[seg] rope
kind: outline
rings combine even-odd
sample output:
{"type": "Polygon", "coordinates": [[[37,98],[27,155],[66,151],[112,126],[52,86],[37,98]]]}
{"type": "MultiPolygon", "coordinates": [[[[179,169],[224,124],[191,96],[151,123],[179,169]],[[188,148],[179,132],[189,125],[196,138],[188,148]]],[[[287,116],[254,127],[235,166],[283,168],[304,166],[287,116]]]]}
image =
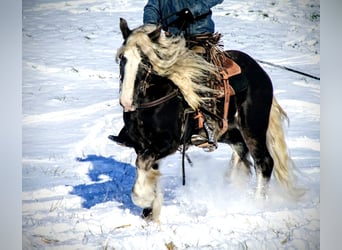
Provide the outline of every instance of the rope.
{"type": "Polygon", "coordinates": [[[318,80],[320,80],[320,77],[315,76],[307,73],[296,70],[285,66],[279,65],[269,62],[261,60],[255,60],[258,61],[260,63],[269,65],[275,67],[286,70],[299,74],[312,78],[318,80]]]}

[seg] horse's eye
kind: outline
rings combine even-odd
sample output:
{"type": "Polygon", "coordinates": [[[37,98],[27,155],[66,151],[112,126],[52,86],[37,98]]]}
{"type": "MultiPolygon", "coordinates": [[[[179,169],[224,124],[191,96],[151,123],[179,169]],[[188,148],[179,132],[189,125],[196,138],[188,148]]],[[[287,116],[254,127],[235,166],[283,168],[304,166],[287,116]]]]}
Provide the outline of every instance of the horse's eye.
{"type": "Polygon", "coordinates": [[[120,62],[119,66],[120,70],[120,81],[123,81],[124,77],[124,68],[126,64],[127,60],[126,57],[122,56],[120,56],[120,62]]]}
{"type": "Polygon", "coordinates": [[[122,55],[121,57],[120,55],[120,66],[126,64],[127,60],[127,58],[126,57],[122,55]]]}

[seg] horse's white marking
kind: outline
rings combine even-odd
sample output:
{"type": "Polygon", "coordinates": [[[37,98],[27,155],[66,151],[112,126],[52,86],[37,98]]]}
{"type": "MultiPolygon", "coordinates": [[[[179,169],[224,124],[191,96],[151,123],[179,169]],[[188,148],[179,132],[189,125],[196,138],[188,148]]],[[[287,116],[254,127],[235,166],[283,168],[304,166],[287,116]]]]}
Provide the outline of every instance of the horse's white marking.
{"type": "Polygon", "coordinates": [[[134,111],[136,109],[133,105],[133,101],[134,87],[136,76],[138,72],[138,67],[141,60],[138,49],[136,47],[132,47],[132,49],[125,51],[124,56],[125,56],[127,60],[124,71],[125,71],[124,76],[120,98],[120,103],[123,107],[124,108],[124,112],[134,111]]]}
{"type": "Polygon", "coordinates": [[[249,165],[242,161],[236,152],[237,151],[233,151],[231,159],[231,167],[229,172],[228,172],[230,180],[234,185],[235,186],[239,188],[243,188],[247,187],[249,179],[250,179],[251,175],[251,170],[249,165]]]}
{"type": "Polygon", "coordinates": [[[149,158],[145,159],[144,157],[138,156],[136,164],[137,166],[137,173],[135,182],[132,191],[132,195],[131,193],[133,203],[140,207],[145,208],[152,208],[152,220],[158,221],[160,213],[163,199],[163,196],[159,186],[159,178],[160,174],[159,170],[156,170],[150,167],[156,162],[153,158],[149,158]]]}
{"type": "Polygon", "coordinates": [[[153,200],[156,198],[156,188],[155,183],[151,183],[149,179],[149,174],[146,170],[137,169],[137,174],[135,182],[132,191],[132,197],[133,203],[142,208],[152,207],[153,200]]]}
{"type": "Polygon", "coordinates": [[[267,198],[268,182],[263,176],[261,171],[257,171],[256,176],[257,174],[257,185],[255,197],[258,200],[265,200],[267,198]]]}

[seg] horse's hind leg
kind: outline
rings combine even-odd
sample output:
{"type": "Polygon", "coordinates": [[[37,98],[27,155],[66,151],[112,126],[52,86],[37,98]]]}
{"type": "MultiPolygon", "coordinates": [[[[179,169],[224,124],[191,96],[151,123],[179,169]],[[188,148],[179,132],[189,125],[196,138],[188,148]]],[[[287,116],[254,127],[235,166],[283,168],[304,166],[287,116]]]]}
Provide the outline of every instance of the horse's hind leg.
{"type": "Polygon", "coordinates": [[[266,142],[266,136],[269,120],[269,113],[271,105],[272,99],[269,104],[264,100],[258,100],[258,102],[248,102],[243,105],[239,111],[240,119],[240,129],[244,138],[250,153],[254,161],[254,165],[257,177],[257,182],[256,197],[261,198],[266,196],[266,192],[268,188],[268,184],[272,174],[274,162],[268,150],[266,142]]]}
{"type": "Polygon", "coordinates": [[[251,163],[249,159],[250,156],[249,151],[243,138],[240,132],[237,128],[229,129],[228,136],[230,141],[228,142],[233,150],[233,154],[232,154],[230,166],[231,166],[229,175],[232,181],[235,185],[242,186],[246,185],[251,174],[251,163]]]}
{"type": "Polygon", "coordinates": [[[254,164],[256,172],[257,180],[256,198],[262,198],[266,197],[269,181],[271,177],[272,172],[274,163],[272,158],[266,146],[266,139],[262,138],[258,138],[260,139],[248,139],[250,145],[251,153],[252,156],[254,160],[254,164]]]}

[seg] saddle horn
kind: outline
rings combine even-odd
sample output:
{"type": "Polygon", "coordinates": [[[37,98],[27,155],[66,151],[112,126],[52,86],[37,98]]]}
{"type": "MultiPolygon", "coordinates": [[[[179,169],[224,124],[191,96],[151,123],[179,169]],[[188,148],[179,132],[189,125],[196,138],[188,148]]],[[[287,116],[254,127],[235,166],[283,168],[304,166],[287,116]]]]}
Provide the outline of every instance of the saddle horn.
{"type": "Polygon", "coordinates": [[[120,18],[120,29],[124,40],[126,40],[128,37],[132,32],[129,28],[127,22],[124,18],[120,18]]]}

